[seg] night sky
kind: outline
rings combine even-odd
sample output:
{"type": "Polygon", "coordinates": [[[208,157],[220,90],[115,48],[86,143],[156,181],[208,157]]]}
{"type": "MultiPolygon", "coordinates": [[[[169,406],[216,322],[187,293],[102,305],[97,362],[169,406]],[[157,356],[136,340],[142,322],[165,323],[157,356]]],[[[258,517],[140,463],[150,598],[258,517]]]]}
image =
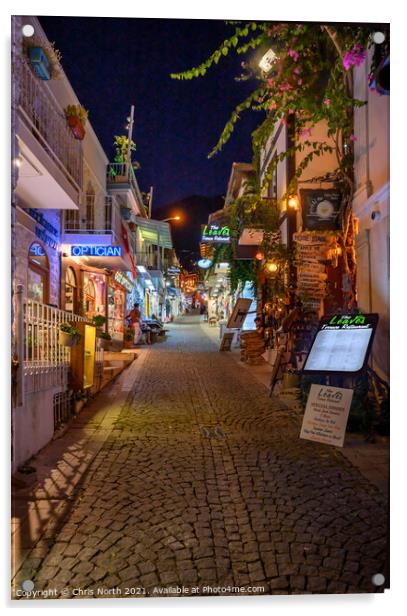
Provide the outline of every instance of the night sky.
{"type": "Polygon", "coordinates": [[[233,30],[233,26],[215,20],[167,20],[163,19],[40,17],[40,21],[48,37],[62,53],[62,65],[82,105],[90,111],[89,118],[108,156],[113,160],[114,150],[112,144],[115,134],[126,134],[125,126],[131,103],[135,105],[135,120],[133,136],[138,148],[133,157],[142,165],[137,175],[141,190],[146,191],[154,185],[153,217],[155,209],[190,195],[224,196],[233,161],[251,162],[251,133],[261,120],[261,114],[249,111],[243,114],[236,131],[221,153],[208,161],[207,155],[215,144],[234,107],[253,89],[253,83],[237,82],[233,78],[239,74],[242,57],[233,55],[225,57],[204,77],[188,81],[172,80],[169,75],[195,66],[206,59],[233,30]]]}

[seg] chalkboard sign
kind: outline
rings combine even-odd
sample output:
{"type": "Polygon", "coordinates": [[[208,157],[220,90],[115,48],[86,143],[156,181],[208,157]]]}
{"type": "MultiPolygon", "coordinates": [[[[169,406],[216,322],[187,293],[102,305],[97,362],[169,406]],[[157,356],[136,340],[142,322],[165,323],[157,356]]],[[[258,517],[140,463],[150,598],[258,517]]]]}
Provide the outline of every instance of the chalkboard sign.
{"type": "Polygon", "coordinates": [[[235,332],[225,332],[223,335],[220,348],[219,350],[222,351],[229,351],[231,350],[231,346],[235,332]]]}
{"type": "Polygon", "coordinates": [[[354,315],[333,315],[322,319],[303,368],[303,374],[343,374],[358,373],[366,367],[367,362],[378,320],[378,314],[358,314],[354,315]]]}
{"type": "Polygon", "coordinates": [[[336,230],[340,228],[339,213],[342,200],[342,195],[338,190],[332,189],[301,189],[300,193],[303,223],[303,229],[308,230],[336,230]]]}
{"type": "Polygon", "coordinates": [[[227,323],[227,329],[233,329],[231,328],[241,329],[250,307],[252,300],[245,298],[239,298],[236,303],[231,314],[227,323]]]}

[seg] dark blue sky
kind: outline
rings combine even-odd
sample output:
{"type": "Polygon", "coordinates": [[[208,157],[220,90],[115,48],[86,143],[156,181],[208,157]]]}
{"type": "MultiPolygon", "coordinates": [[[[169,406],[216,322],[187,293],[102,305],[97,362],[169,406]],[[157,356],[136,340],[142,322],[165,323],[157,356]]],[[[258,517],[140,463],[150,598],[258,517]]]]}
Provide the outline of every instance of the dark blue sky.
{"type": "Polygon", "coordinates": [[[187,81],[171,80],[170,73],[187,69],[201,63],[232,31],[234,27],[215,20],[185,20],[102,18],[41,17],[40,21],[48,37],[62,53],[62,65],[81,102],[90,112],[89,118],[108,156],[112,158],[114,153],[112,145],[114,135],[125,133],[124,126],[131,104],[135,105],[134,139],[138,145],[134,157],[141,165],[138,178],[141,189],[147,190],[154,185],[154,206],[158,207],[193,194],[213,196],[225,193],[231,166],[234,161],[251,162],[251,133],[261,120],[260,113],[246,112],[231,139],[220,154],[208,161],[207,155],[214,145],[233,108],[253,89],[253,83],[237,82],[233,79],[240,71],[241,57],[227,56],[203,78],[187,81]]]}

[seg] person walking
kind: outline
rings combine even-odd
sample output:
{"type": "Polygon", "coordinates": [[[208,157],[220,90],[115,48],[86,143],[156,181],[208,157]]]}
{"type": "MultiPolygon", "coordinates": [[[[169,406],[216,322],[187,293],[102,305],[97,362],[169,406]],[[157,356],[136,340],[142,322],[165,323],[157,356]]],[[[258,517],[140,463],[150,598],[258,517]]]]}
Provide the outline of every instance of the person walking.
{"type": "Polygon", "coordinates": [[[134,336],[133,341],[134,345],[139,344],[141,337],[141,328],[140,324],[141,320],[141,314],[138,303],[135,303],[133,308],[129,314],[126,318],[130,319],[132,330],[133,328],[134,336]]]}

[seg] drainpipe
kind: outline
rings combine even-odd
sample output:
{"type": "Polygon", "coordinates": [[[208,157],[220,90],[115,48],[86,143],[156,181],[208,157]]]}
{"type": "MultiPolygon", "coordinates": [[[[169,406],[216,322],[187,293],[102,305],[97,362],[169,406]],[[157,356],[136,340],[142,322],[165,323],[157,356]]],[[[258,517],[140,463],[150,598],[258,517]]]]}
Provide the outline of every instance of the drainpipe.
{"type": "Polygon", "coordinates": [[[24,315],[23,292],[23,285],[19,284],[18,283],[16,291],[16,337],[17,343],[16,347],[18,364],[16,368],[16,406],[21,408],[24,404],[24,315]]]}

